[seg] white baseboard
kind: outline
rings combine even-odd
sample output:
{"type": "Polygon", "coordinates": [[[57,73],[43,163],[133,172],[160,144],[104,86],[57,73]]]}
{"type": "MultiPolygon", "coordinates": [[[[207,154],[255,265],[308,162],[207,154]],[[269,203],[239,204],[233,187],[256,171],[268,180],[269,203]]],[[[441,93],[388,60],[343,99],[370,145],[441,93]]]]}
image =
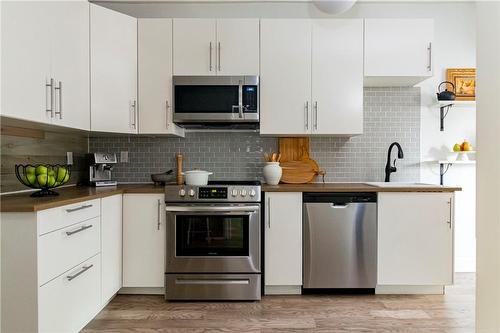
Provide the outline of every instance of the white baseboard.
{"type": "Polygon", "coordinates": [[[123,287],[119,290],[118,294],[135,294],[154,295],[164,295],[164,288],[162,287],[123,287]]]}
{"type": "Polygon", "coordinates": [[[423,285],[425,286],[419,285],[377,285],[375,289],[375,294],[440,294],[440,295],[444,294],[444,286],[440,285],[436,286],[432,285],[423,285]]]}
{"type": "Polygon", "coordinates": [[[301,286],[283,286],[273,285],[271,286],[265,286],[265,295],[300,295],[301,293],[301,286]]]}

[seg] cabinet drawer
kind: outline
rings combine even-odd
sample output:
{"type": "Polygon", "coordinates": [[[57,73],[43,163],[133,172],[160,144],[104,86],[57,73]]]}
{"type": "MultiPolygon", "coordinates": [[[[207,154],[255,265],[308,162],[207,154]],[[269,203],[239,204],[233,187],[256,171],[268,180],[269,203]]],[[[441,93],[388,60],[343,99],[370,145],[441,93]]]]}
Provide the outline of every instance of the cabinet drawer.
{"type": "Polygon", "coordinates": [[[70,205],[45,210],[38,212],[38,235],[42,235],[49,232],[69,226],[76,223],[100,216],[100,199],[85,201],[70,205]]]}
{"type": "Polygon", "coordinates": [[[39,288],[38,318],[39,328],[39,332],[78,332],[96,315],[100,308],[100,255],[97,255],[78,265],[59,276],[47,284],[39,288]]]}
{"type": "Polygon", "coordinates": [[[39,236],[38,243],[38,277],[39,285],[42,285],[57,276],[99,252],[100,252],[100,217],[96,217],[80,223],[39,236]]]}

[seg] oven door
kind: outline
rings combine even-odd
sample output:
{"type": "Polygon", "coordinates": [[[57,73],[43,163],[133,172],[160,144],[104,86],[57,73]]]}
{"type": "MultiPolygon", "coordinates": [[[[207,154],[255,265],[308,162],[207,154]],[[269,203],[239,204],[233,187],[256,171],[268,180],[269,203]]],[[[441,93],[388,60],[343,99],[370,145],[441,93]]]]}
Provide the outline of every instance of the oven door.
{"type": "Polygon", "coordinates": [[[174,91],[173,108],[174,112],[173,121],[179,123],[198,123],[213,122],[217,123],[232,122],[259,122],[258,103],[258,76],[173,76],[174,91]]]}
{"type": "Polygon", "coordinates": [[[256,204],[246,205],[210,204],[181,204],[171,205],[167,204],[166,253],[166,273],[257,273],[261,272],[260,257],[260,205],[256,204]]]}

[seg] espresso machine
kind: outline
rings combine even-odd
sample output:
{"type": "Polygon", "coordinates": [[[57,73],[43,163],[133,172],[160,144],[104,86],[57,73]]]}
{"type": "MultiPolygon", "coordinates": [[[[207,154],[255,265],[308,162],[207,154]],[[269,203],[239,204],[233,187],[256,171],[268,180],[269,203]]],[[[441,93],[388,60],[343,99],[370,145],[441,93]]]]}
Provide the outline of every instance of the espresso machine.
{"type": "Polygon", "coordinates": [[[112,172],[113,166],[117,163],[117,159],[116,154],[112,153],[92,153],[88,154],[89,176],[88,180],[91,186],[101,187],[106,186],[117,186],[117,181],[112,179],[112,172]]]}

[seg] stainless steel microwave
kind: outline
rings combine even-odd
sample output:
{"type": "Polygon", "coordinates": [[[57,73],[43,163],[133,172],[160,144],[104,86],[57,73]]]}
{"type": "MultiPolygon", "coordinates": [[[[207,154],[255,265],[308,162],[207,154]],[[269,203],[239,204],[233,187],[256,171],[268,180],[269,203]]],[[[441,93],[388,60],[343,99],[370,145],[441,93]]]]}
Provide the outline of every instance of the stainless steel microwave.
{"type": "Polygon", "coordinates": [[[240,124],[249,123],[258,124],[259,120],[259,76],[173,76],[173,120],[181,125],[196,124],[232,124],[230,123],[240,124]]]}

